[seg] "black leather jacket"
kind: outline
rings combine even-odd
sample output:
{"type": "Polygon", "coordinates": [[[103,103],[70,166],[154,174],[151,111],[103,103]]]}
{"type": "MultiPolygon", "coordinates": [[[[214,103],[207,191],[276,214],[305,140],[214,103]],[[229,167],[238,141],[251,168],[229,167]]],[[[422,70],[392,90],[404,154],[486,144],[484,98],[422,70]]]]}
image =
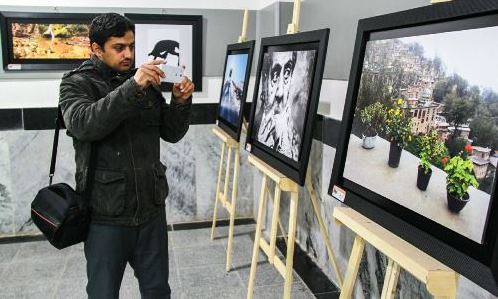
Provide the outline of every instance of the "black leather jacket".
{"type": "Polygon", "coordinates": [[[179,103],[174,100],[168,105],[157,87],[149,87],[142,93],[133,78],[136,69],[125,73],[117,73],[97,58],[93,57],[74,70],[64,74],[60,87],[60,97],[59,101],[68,135],[72,137],[75,151],[76,173],[76,191],[84,192],[88,173],[94,174],[90,183],[91,189],[85,194],[91,209],[91,215],[93,223],[102,223],[122,225],[139,225],[154,216],[165,206],[164,202],[169,190],[165,173],[167,168],[160,162],[160,138],[168,142],[174,143],[180,140],[188,131],[191,106],[191,99],[186,103],[179,103]],[[94,151],[94,171],[88,171],[88,162],[92,143],[94,151]]]}

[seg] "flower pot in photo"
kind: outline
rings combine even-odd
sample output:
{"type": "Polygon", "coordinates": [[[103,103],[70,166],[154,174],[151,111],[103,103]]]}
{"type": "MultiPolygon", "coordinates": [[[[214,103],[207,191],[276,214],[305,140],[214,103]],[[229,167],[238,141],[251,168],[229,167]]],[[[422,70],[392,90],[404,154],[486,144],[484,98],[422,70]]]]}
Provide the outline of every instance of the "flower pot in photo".
{"type": "Polygon", "coordinates": [[[451,212],[458,213],[462,210],[469,200],[469,195],[470,194],[466,193],[463,199],[461,199],[457,197],[452,194],[447,190],[447,197],[448,207],[451,212]]]}
{"type": "Polygon", "coordinates": [[[371,149],[375,147],[376,140],[377,138],[377,134],[376,134],[372,136],[368,136],[362,135],[362,147],[366,149],[371,149]]]}
{"type": "Polygon", "coordinates": [[[393,168],[397,168],[399,165],[400,159],[402,152],[402,147],[401,147],[394,142],[392,142],[390,143],[390,147],[389,156],[388,165],[393,168]]]}
{"type": "Polygon", "coordinates": [[[430,168],[428,173],[425,173],[424,169],[419,165],[418,167],[417,186],[420,190],[425,191],[427,188],[430,178],[432,174],[432,168],[431,170],[430,168]]]}

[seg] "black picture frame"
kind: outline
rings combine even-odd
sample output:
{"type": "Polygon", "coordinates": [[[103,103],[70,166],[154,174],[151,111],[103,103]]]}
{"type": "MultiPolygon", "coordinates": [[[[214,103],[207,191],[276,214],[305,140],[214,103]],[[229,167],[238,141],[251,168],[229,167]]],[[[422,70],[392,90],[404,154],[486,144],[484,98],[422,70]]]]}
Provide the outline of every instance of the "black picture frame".
{"type": "Polygon", "coordinates": [[[222,129],[230,136],[238,142],[240,139],[241,130],[243,122],[244,111],[244,107],[246,102],[248,87],[252,65],[255,42],[254,40],[241,43],[231,44],[227,46],[227,49],[223,71],[222,84],[220,90],[220,97],[217,115],[217,125],[222,129]],[[229,55],[233,55],[236,54],[247,54],[248,56],[244,79],[244,84],[242,93],[240,101],[240,106],[239,117],[236,125],[223,118],[220,114],[221,105],[223,94],[223,88],[224,84],[227,65],[229,55]]]}
{"type": "Polygon", "coordinates": [[[12,23],[27,23],[50,24],[81,24],[90,25],[92,20],[98,14],[63,13],[43,13],[21,12],[0,12],[0,20],[1,34],[3,69],[7,72],[40,71],[55,71],[70,70],[75,68],[90,57],[79,59],[56,59],[52,58],[42,59],[15,59],[14,57],[12,32],[10,28],[12,23]]]}
{"type": "Polygon", "coordinates": [[[332,196],[335,185],[346,191],[343,202],[437,259],[468,278],[495,295],[498,295],[497,279],[498,275],[498,248],[497,244],[498,226],[498,204],[496,200],[496,179],[491,195],[491,202],[482,245],[473,241],[438,223],[404,207],[344,177],[344,172],[350,136],[352,129],[366,46],[372,35],[378,35],[388,31],[396,30],[410,36],[492,26],[498,26],[498,1],[494,0],[474,1],[476,2],[453,1],[365,19],[359,21],[346,98],[339,138],[328,193],[332,196]]]}
{"type": "MultiPolygon", "coordinates": [[[[195,85],[194,91],[202,91],[203,54],[203,19],[202,15],[182,15],[160,14],[127,14],[124,15],[131,20],[135,24],[167,25],[187,25],[192,26],[192,81],[195,85]]],[[[161,91],[172,91],[172,84],[164,82],[161,85],[161,91]]],[[[135,41],[138,37],[136,31],[135,33],[135,41]]]]}
{"type": "Polygon", "coordinates": [[[250,152],[265,162],[300,185],[303,185],[307,169],[312,139],[313,122],[317,111],[324,69],[330,29],[324,29],[280,36],[263,38],[261,41],[256,79],[245,148],[250,152]],[[261,79],[264,56],[270,49],[273,52],[307,50],[315,50],[317,51],[314,63],[314,71],[312,74],[310,91],[306,109],[303,116],[305,117],[303,129],[303,134],[298,162],[293,160],[259,142],[253,137],[253,133],[255,124],[255,116],[258,100],[259,83],[261,79]]]}

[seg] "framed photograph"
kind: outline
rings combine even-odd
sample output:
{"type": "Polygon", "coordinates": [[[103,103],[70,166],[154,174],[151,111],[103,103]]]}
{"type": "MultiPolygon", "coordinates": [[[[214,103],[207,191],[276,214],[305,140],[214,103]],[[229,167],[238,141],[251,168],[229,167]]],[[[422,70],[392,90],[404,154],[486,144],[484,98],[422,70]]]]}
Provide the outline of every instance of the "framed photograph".
{"type": "MultiPolygon", "coordinates": [[[[166,64],[177,66],[186,65],[185,74],[192,80],[195,85],[195,91],[202,91],[202,42],[203,23],[201,15],[174,15],[134,14],[125,14],[135,25],[135,65],[138,66],[147,61],[160,58],[166,60],[166,64]]],[[[160,87],[164,91],[171,91],[172,84],[163,82],[160,87]]]]}
{"type": "Polygon", "coordinates": [[[498,296],[496,281],[498,274],[498,204],[496,200],[496,172],[498,157],[498,92],[498,50],[498,1],[465,2],[454,1],[372,18],[359,20],[358,29],[341,130],[341,135],[335,158],[329,190],[331,196],[335,186],[346,190],[345,203],[374,220],[491,292],[498,296]]]}
{"type": "Polygon", "coordinates": [[[233,44],[227,46],[227,51],[223,75],[218,112],[217,116],[218,120],[217,124],[228,134],[237,141],[239,141],[243,120],[243,111],[246,100],[248,86],[252,63],[253,53],[255,41],[248,41],[248,42],[233,44]]]}
{"type": "Polygon", "coordinates": [[[247,150],[299,184],[303,185],[307,168],[312,138],[313,121],[317,110],[330,29],[312,31],[274,37],[262,38],[255,88],[246,143],[247,150]]]}
{"type": "Polygon", "coordinates": [[[3,65],[4,71],[71,70],[90,57],[91,53],[90,45],[88,36],[90,23],[96,15],[92,14],[72,14],[1,12],[0,19],[3,65]]]}

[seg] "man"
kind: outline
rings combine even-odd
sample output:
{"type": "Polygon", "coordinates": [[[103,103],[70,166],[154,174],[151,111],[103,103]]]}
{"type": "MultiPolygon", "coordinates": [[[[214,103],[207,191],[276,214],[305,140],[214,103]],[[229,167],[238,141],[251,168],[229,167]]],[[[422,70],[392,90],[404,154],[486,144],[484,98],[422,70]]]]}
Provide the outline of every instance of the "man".
{"type": "Polygon", "coordinates": [[[134,58],[134,25],[126,18],[118,14],[111,13],[98,16],[91,23],[89,35],[93,56],[78,68],[64,75],[60,87],[60,104],[68,134],[73,137],[76,166],[76,190],[82,193],[89,179],[89,189],[85,194],[91,210],[91,222],[88,237],[84,245],[88,278],[87,291],[89,298],[118,298],[120,286],[126,264],[130,263],[138,280],[142,298],[170,298],[170,288],[168,284],[168,251],[166,219],[164,201],[169,191],[165,174],[166,167],[159,161],[160,139],[173,143],[179,141],[188,130],[192,94],[194,87],[191,81],[186,78],[180,83],[173,86],[171,105],[166,104],[159,88],[161,77],[167,76],[158,67],[161,61],[148,62],[137,69],[131,69],[134,58]],[[90,154],[91,148],[93,169],[88,169],[90,154]]]}
{"type": "Polygon", "coordinates": [[[292,159],[297,160],[299,152],[296,145],[295,131],[292,118],[292,100],[290,96],[290,90],[292,77],[296,62],[297,54],[294,50],[287,52],[276,52],[268,54],[267,58],[267,68],[265,76],[266,80],[266,86],[260,90],[263,94],[262,101],[262,106],[263,112],[258,132],[258,140],[264,144],[292,159]]]}

